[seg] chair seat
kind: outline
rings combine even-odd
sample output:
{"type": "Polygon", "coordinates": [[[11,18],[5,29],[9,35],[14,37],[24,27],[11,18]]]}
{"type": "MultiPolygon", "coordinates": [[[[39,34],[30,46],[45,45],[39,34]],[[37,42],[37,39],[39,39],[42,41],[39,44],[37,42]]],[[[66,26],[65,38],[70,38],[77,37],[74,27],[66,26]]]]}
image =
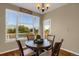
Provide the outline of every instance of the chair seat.
{"type": "Polygon", "coordinates": [[[33,55],[33,50],[28,48],[28,49],[23,50],[24,54],[24,56],[29,56],[33,55]]]}
{"type": "Polygon", "coordinates": [[[38,56],[51,56],[49,52],[49,51],[44,50],[46,51],[42,53],[38,56]]]}

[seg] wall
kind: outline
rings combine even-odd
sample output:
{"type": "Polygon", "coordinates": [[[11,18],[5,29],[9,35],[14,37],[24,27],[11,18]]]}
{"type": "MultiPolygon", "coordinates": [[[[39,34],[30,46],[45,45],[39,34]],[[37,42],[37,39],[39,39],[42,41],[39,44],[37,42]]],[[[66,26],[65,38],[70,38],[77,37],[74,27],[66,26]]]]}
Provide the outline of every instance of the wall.
{"type": "Polygon", "coordinates": [[[52,21],[52,27],[51,31],[52,29],[52,34],[55,34],[56,36],[56,37],[55,41],[59,41],[62,37],[64,40],[62,47],[63,48],[68,50],[73,51],[77,53],[79,53],[79,4],[68,4],[66,5],[65,5],[50,12],[44,15],[44,20],[47,19],[51,19],[52,21]]]}
{"type": "MultiPolygon", "coordinates": [[[[5,37],[5,10],[6,8],[19,11],[19,7],[9,4],[0,4],[0,53],[7,51],[12,50],[18,47],[16,42],[15,41],[9,42],[6,43],[5,40],[6,40],[5,37]]],[[[22,40],[22,45],[25,46],[24,42],[26,41],[24,40],[22,40]]],[[[35,14],[39,16],[41,15],[37,14],[35,14]]]]}
{"type": "Polygon", "coordinates": [[[41,17],[40,22],[40,32],[42,39],[43,37],[43,19],[44,15],[40,15],[40,19],[41,17]]]}

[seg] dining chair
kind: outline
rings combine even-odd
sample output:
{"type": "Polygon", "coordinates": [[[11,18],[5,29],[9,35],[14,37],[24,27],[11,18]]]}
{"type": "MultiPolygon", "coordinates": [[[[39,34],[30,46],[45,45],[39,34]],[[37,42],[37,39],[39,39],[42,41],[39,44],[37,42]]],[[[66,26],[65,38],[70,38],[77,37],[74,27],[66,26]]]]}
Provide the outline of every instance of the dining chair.
{"type": "Polygon", "coordinates": [[[35,39],[35,35],[33,33],[29,33],[27,36],[27,39],[30,40],[34,40],[35,39]]]}
{"type": "Polygon", "coordinates": [[[53,38],[55,38],[55,35],[50,35],[52,34],[48,35],[47,34],[47,38],[49,41],[53,41],[53,38]]]}
{"type": "Polygon", "coordinates": [[[61,39],[61,42],[56,42],[53,49],[52,50],[52,56],[58,56],[59,54],[60,48],[63,42],[63,39],[61,39]]]}
{"type": "Polygon", "coordinates": [[[32,50],[28,48],[24,50],[23,50],[20,40],[16,40],[17,43],[19,48],[20,56],[29,56],[33,55],[33,50],[32,50]]]}
{"type": "Polygon", "coordinates": [[[50,42],[51,43],[51,47],[48,49],[45,50],[51,50],[49,49],[53,48],[55,37],[55,35],[48,35],[49,37],[53,36],[52,37],[51,39],[47,38],[50,42]]]}
{"type": "Polygon", "coordinates": [[[51,52],[45,50],[45,52],[41,53],[40,56],[58,56],[59,54],[60,48],[62,44],[63,40],[62,38],[61,41],[62,42],[55,42],[55,44],[53,48],[52,47],[51,52]]]}
{"type": "Polygon", "coordinates": [[[52,49],[53,48],[55,37],[55,36],[54,34],[52,40],[50,40],[52,44],[51,45],[52,49]]]}

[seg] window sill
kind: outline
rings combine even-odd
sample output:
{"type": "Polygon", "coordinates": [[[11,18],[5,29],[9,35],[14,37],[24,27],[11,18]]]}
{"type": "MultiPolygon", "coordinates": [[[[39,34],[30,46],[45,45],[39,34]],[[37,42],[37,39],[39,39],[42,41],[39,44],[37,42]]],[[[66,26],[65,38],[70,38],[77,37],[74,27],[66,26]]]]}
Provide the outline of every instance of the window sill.
{"type": "MultiPolygon", "coordinates": [[[[15,42],[16,41],[16,38],[12,38],[14,39],[6,39],[5,43],[6,42],[7,43],[11,42],[15,42]]],[[[18,38],[17,40],[27,40],[27,38],[18,38]]]]}

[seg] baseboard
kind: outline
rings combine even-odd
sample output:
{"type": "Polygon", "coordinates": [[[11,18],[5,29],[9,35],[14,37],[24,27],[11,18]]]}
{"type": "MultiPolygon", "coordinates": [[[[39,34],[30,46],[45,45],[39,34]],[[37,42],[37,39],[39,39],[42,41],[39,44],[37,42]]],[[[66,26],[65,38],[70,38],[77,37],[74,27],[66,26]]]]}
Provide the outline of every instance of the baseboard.
{"type": "MultiPolygon", "coordinates": [[[[60,52],[62,55],[60,56],[79,56],[79,54],[69,50],[62,48],[61,47],[60,52]]],[[[18,48],[17,48],[3,52],[0,53],[0,55],[6,55],[4,54],[9,53],[13,52],[18,51],[18,48]]],[[[22,47],[25,48],[26,48],[26,46],[22,47]]]]}
{"type": "Polygon", "coordinates": [[[61,52],[66,55],[71,56],[79,56],[79,53],[77,53],[73,51],[71,51],[67,49],[61,48],[61,52]]]}
{"type": "MultiPolygon", "coordinates": [[[[16,51],[20,48],[14,48],[14,49],[3,52],[0,52],[0,55],[5,54],[11,52],[16,51]]],[[[26,48],[26,46],[22,47],[25,48],[26,48]]]]}

